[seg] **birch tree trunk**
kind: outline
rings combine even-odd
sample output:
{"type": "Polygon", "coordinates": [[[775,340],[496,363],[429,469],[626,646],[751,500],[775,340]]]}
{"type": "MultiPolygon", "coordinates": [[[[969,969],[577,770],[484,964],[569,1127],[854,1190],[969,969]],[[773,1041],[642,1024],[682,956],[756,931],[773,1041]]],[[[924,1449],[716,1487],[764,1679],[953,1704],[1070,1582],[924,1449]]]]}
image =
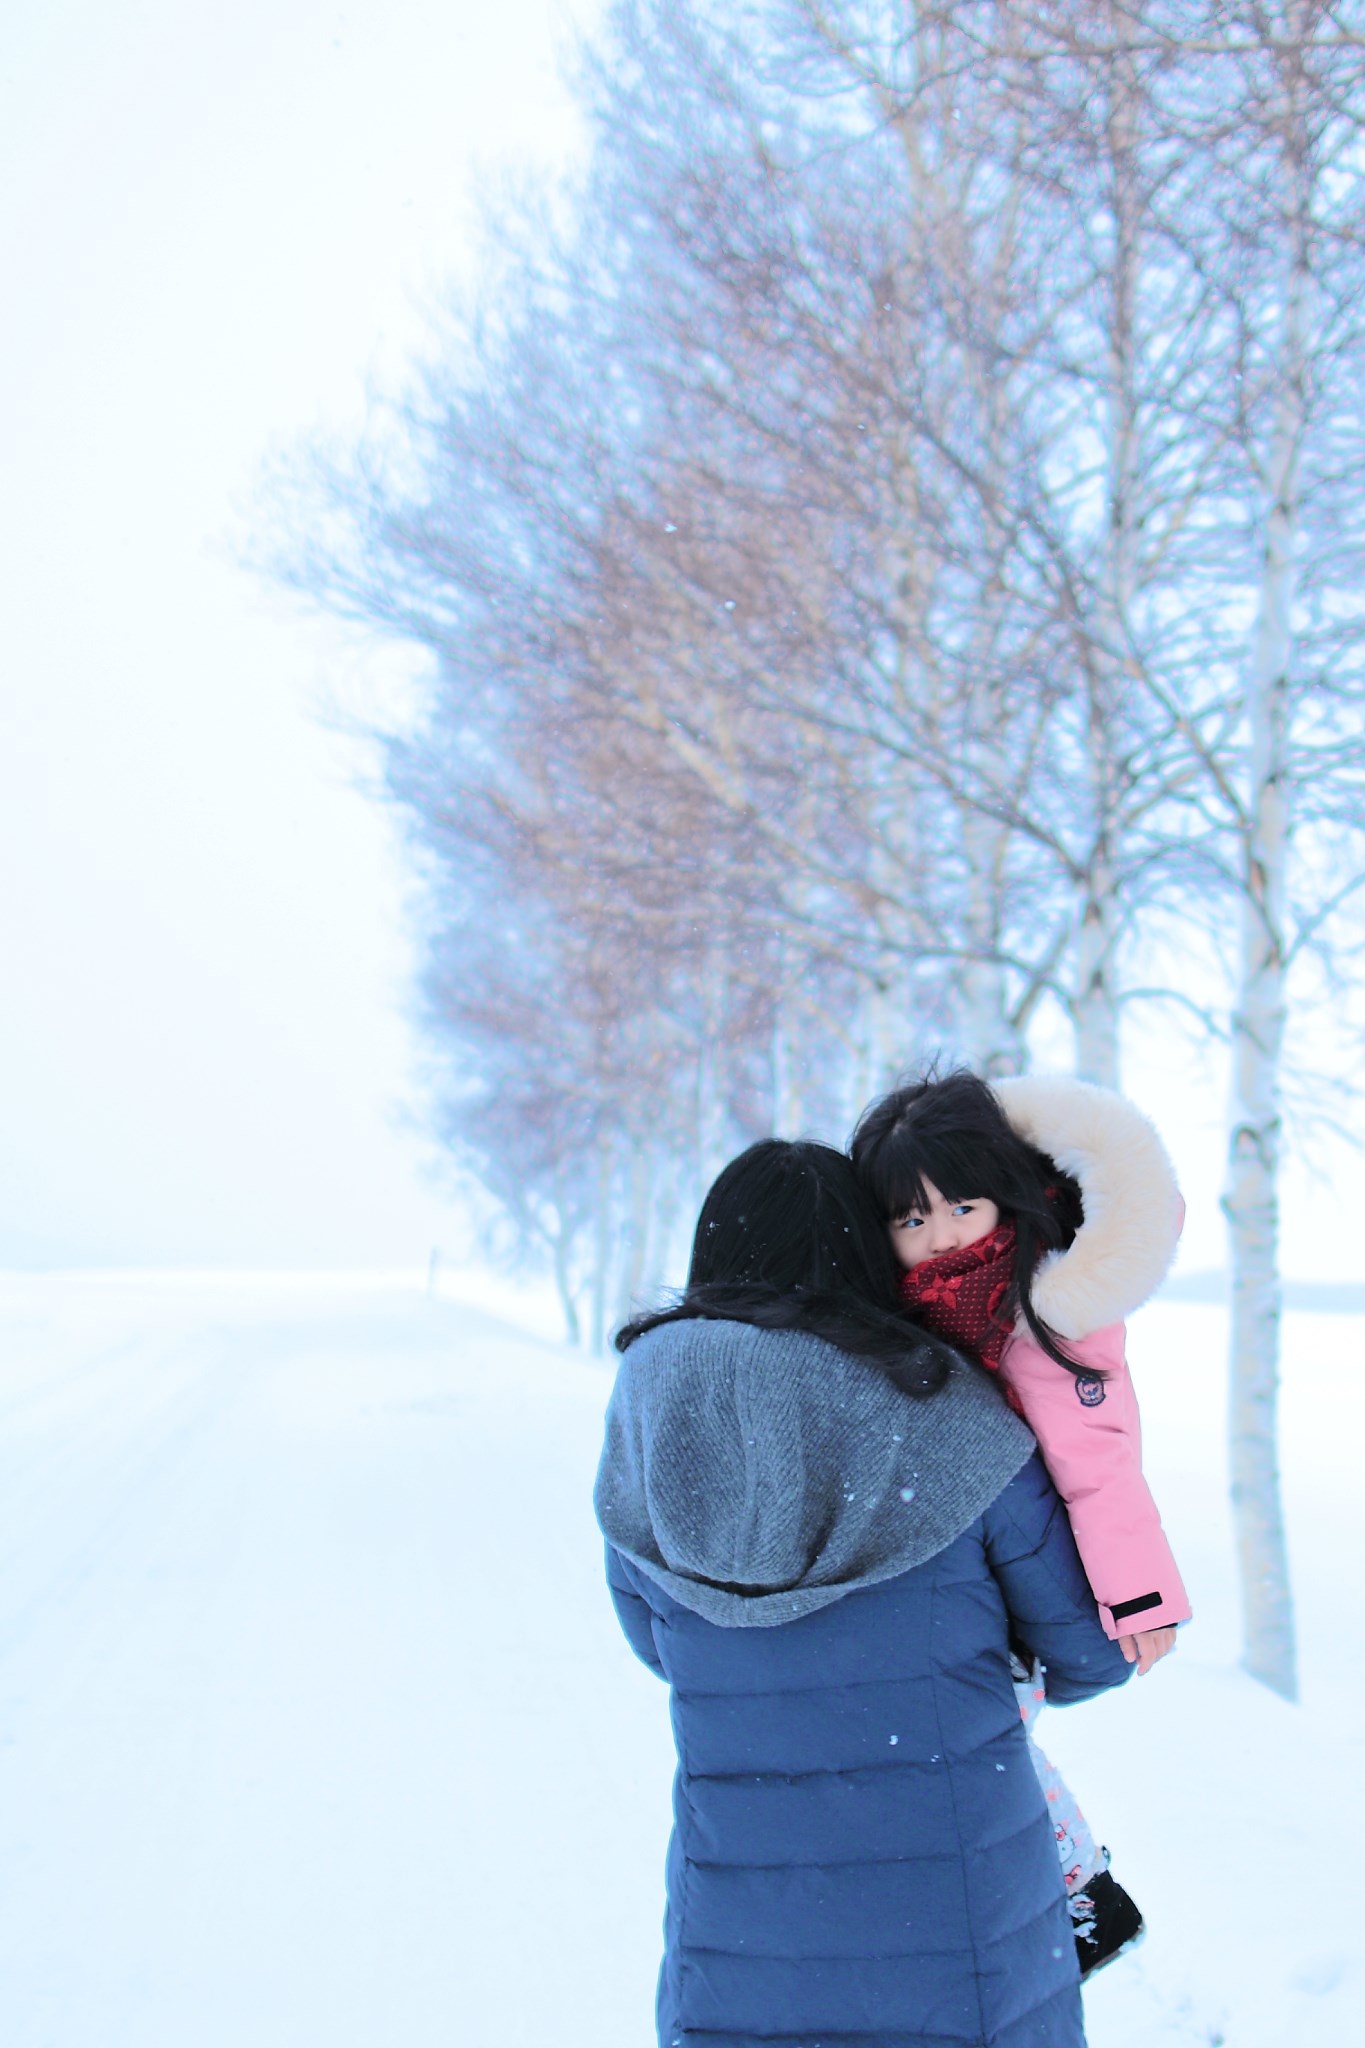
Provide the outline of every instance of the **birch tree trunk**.
{"type": "Polygon", "coordinates": [[[1268,463],[1266,537],[1247,705],[1249,770],[1241,875],[1239,984],[1232,1022],[1233,1064],[1229,1151],[1224,1206],[1229,1225],[1232,1286],[1229,1426],[1232,1493],[1242,1587],[1244,1667],[1286,1700],[1298,1697],[1294,1621],[1278,1467],[1277,1437],[1280,1313],[1278,1182],[1281,1152],[1281,1057],[1286,1015],[1286,900],[1289,673],[1293,650],[1296,544],[1300,519],[1299,470],[1305,408],[1306,228],[1309,206],[1301,148],[1291,154],[1293,201],[1287,224],[1293,235],[1284,297],[1276,398],[1268,463]]]}
{"type": "Polygon", "coordinates": [[[1076,938],[1075,992],[1072,1007],[1077,1077],[1111,1089],[1118,1089],[1120,1078],[1119,1013],[1114,977],[1117,901],[1112,868],[1102,852],[1093,860],[1081,909],[1076,938]]]}
{"type": "Polygon", "coordinates": [[[553,1242],[553,1269],[557,1291],[565,1326],[565,1340],[572,1347],[578,1347],[582,1340],[582,1329],[571,1269],[572,1238],[567,1227],[562,1221],[553,1242]]]}
{"type": "Polygon", "coordinates": [[[792,1140],[800,1134],[803,1115],[803,1094],[798,1066],[803,1037],[800,1011],[794,990],[802,965],[789,938],[784,933],[777,941],[774,972],[770,1059],[771,1093],[769,1101],[772,1133],[792,1140]]]}
{"type": "MultiPolygon", "coordinates": [[[[647,1292],[663,1286],[681,1284],[687,1270],[691,1244],[691,1232],[680,1241],[679,1222],[683,1204],[683,1195],[678,1176],[678,1162],[666,1156],[656,1162],[650,1249],[642,1284],[647,1292]]],[[[700,1203],[692,1200],[693,1191],[689,1190],[689,1217],[700,1203]]]]}
{"type": "Polygon", "coordinates": [[[655,1159],[639,1137],[628,1138],[629,1162],[626,1175],[628,1206],[624,1232],[624,1253],[617,1285],[615,1320],[623,1323],[633,1312],[643,1292],[650,1251],[650,1225],[655,1193],[655,1159]]]}
{"type": "MultiPolygon", "coordinates": [[[[959,761],[964,786],[947,792],[956,809],[966,870],[962,920],[963,954],[955,975],[959,1019],[955,1036],[970,1067],[988,1078],[1016,1074],[1028,1063],[1023,1037],[1012,1017],[1006,971],[1000,959],[1002,907],[1011,828],[983,807],[983,799],[1010,786],[1001,732],[1007,709],[985,687],[967,720],[965,741],[948,740],[947,749],[959,761]]],[[[1020,194],[1016,180],[997,208],[998,245],[989,256],[975,246],[966,192],[971,180],[966,165],[923,150],[922,120],[953,121],[950,89],[933,115],[897,106],[894,122],[914,199],[915,228],[930,248],[956,250],[963,268],[972,270],[976,317],[983,332],[999,331],[1020,194]]],[[[991,572],[978,596],[968,668],[974,676],[989,676],[1005,609],[1005,595],[997,570],[1006,548],[1000,528],[1009,390],[995,357],[985,377],[977,353],[965,351],[962,373],[980,429],[981,508],[985,531],[982,553],[991,572]]],[[[918,560],[926,521],[913,458],[907,451],[897,473],[906,519],[896,617],[901,633],[901,681],[909,683],[914,712],[936,736],[956,727],[945,723],[945,713],[960,713],[960,703],[941,705],[937,677],[916,674],[905,650],[932,639],[924,613],[932,572],[918,560]]],[[[907,42],[916,79],[943,70],[943,23],[915,9],[907,42]]],[[[876,1053],[878,1086],[891,1077],[885,1050],[876,1053]]]]}
{"type": "Polygon", "coordinates": [[[796,1137],[800,1128],[801,1116],[799,1095],[796,1084],[789,1005],[780,991],[774,1003],[771,1042],[771,1123],[774,1134],[789,1138],[796,1137]]]}
{"type": "Polygon", "coordinates": [[[593,1214],[593,1261],[590,1306],[590,1346],[594,1355],[602,1355],[606,1348],[610,1271],[614,1247],[615,1195],[612,1146],[606,1135],[602,1133],[597,1140],[597,1167],[593,1214]]]}
{"type": "Polygon", "coordinates": [[[699,1185],[704,1192],[726,1160],[725,1048],[723,1038],[725,983],[724,967],[718,948],[711,946],[701,964],[701,1036],[698,1049],[695,1119],[699,1185]]]}
{"type": "Polygon", "coordinates": [[[555,1173],[552,1193],[555,1224],[552,1240],[554,1277],[564,1321],[566,1342],[576,1348],[581,1344],[583,1334],[573,1262],[575,1232],[570,1221],[573,1210],[571,1191],[565,1184],[566,1178],[562,1162],[555,1173]]]}
{"type": "Polygon", "coordinates": [[[963,1052],[974,1071],[991,1079],[1022,1072],[1027,1062],[1023,1039],[1011,1015],[1005,969],[993,954],[997,949],[1009,829],[967,804],[962,811],[962,842],[968,865],[966,916],[968,945],[975,950],[964,963],[960,977],[963,1052]]]}
{"type": "Polygon", "coordinates": [[[1117,48],[1108,77],[1105,143],[1112,250],[1105,323],[1106,451],[1105,517],[1100,570],[1099,637],[1091,652],[1085,741],[1095,827],[1077,918],[1073,1012],[1078,1077],[1117,1090],[1120,1077],[1119,1003],[1117,982],[1118,876],[1113,856],[1121,802],[1118,716],[1126,683],[1130,683],[1129,634],[1137,574],[1138,353],[1137,310],[1139,292],[1143,206],[1140,184],[1140,92],[1131,51],[1132,22],[1125,8],[1108,9],[1117,48]]]}

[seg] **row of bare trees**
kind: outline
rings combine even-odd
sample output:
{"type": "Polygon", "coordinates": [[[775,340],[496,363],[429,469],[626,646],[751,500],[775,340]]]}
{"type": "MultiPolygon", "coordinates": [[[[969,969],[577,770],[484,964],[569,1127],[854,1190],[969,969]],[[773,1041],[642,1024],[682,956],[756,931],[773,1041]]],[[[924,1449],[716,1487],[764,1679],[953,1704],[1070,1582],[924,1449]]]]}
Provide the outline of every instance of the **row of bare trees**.
{"type": "Polygon", "coordinates": [[[928,1046],[959,1052],[988,1073],[1023,1067],[1040,1010],[1070,1020],[1079,1074],[1117,1085],[1122,1021],[1186,1020],[1231,1044],[1232,1453],[1253,1671],[1292,1695],[1295,1657],[1274,1449],[1279,1305],[1276,1200],[1290,1003],[1351,986],[1362,870],[1362,372],[1365,368],[1365,8],[1306,0],[919,4],[902,0],[620,0],[578,79],[597,142],[571,205],[504,205],[482,294],[453,309],[409,395],[383,408],[359,454],[296,468],[290,573],[314,595],[431,653],[427,716],[387,754],[430,884],[429,1012],[442,1134],[497,1199],[516,1248],[552,1258],[572,1327],[595,1343],[632,1294],[675,1269],[678,1233],[707,1175],[738,1139],[769,1129],[842,1131],[863,1098],[928,1046]]]}

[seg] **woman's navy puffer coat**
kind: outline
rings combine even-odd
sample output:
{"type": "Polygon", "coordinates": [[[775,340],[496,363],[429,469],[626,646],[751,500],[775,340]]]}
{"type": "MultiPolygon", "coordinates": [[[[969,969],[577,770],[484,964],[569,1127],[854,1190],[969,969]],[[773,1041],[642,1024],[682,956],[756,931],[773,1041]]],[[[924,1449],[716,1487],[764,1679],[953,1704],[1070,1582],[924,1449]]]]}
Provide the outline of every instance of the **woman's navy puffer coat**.
{"type": "Polygon", "coordinates": [[[1049,1699],[1077,1702],[1125,1680],[1130,1668],[1104,1634],[1059,1499],[1036,1453],[977,1518],[928,1560],[777,1627],[720,1626],[681,1603],[652,1575],[608,1544],[608,1578],[631,1647],[670,1685],[678,1761],[658,2018],[660,2048],[1069,2048],[1084,2044],[1076,1959],[1055,1845],[1011,1685],[1010,1638],[1044,1660],[1049,1699]]]}

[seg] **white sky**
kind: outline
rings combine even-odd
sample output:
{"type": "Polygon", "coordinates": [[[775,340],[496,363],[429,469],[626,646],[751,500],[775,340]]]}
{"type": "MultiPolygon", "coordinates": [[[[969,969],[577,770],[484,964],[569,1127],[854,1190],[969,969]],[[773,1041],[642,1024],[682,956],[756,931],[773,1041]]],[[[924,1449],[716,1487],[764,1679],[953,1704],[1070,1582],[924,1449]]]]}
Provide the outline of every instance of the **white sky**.
{"type": "MultiPolygon", "coordinates": [[[[413,1101],[417,1051],[402,1019],[412,955],[402,918],[402,870],[386,816],[354,787],[359,762],[316,715],[352,653],[235,565],[231,549],[266,456],[315,425],[357,422],[367,372],[393,373],[422,334],[417,304],[469,260],[474,167],[569,161],[580,139],[553,65],[556,45],[600,0],[370,1],[244,0],[231,11],[175,0],[48,0],[11,18],[0,62],[0,267],[7,296],[0,375],[0,787],[4,986],[0,1015],[0,1263],[303,1264],[421,1262],[434,1242],[458,1258],[468,1230],[421,1176],[431,1151],[400,1120],[413,1101]]],[[[1192,1197],[1186,1263],[1221,1262],[1217,1190],[1223,1084],[1142,1031],[1129,1085],[1165,1128],[1192,1197]]],[[[1291,1271],[1350,1278],[1353,1258],[1337,1201],[1294,1176],[1286,1220],[1291,1271]]]]}
{"type": "Polygon", "coordinates": [[[459,1218],[418,1180],[426,1148],[394,1126],[412,1091],[413,1047],[400,1019],[411,956],[402,928],[400,871],[386,816],[352,787],[358,761],[318,720],[335,643],[234,564],[231,544],[266,454],[316,423],[356,419],[366,372],[397,365],[420,332],[416,301],[467,260],[473,166],[568,159],[578,134],[553,67],[556,45],[592,2],[424,0],[247,0],[228,10],[177,0],[50,0],[11,16],[0,61],[0,260],[6,299],[0,396],[0,645],[4,649],[0,750],[5,992],[0,1021],[0,1263],[421,1261],[434,1241],[458,1251],[459,1218]]]}

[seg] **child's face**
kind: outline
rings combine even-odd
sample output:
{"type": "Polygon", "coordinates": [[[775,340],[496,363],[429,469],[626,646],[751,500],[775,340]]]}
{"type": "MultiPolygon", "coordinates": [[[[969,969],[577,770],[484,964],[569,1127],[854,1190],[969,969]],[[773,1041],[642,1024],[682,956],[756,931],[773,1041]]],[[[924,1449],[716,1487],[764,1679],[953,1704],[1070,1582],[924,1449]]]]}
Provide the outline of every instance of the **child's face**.
{"type": "Polygon", "coordinates": [[[983,1198],[949,1204],[936,1187],[926,1181],[927,1208],[911,1210],[892,1220],[889,1226],[894,1252],[902,1266],[908,1269],[950,1251],[961,1249],[986,1237],[997,1228],[1001,1217],[997,1205],[983,1198]]]}

